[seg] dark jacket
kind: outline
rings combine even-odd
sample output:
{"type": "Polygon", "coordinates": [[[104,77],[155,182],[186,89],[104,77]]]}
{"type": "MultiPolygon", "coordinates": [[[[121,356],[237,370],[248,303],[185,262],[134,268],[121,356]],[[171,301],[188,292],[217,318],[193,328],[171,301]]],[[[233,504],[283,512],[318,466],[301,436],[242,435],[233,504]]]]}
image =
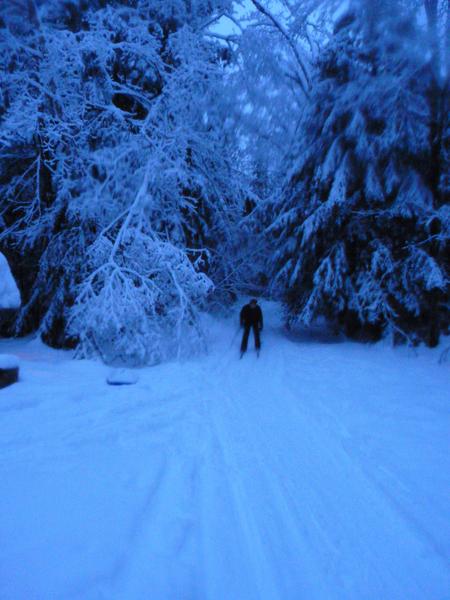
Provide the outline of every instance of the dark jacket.
{"type": "Polygon", "coordinates": [[[258,304],[253,308],[250,304],[246,304],[242,309],[240,313],[240,322],[241,326],[246,327],[256,327],[260,330],[264,329],[263,328],[263,317],[261,309],[258,304]]]}

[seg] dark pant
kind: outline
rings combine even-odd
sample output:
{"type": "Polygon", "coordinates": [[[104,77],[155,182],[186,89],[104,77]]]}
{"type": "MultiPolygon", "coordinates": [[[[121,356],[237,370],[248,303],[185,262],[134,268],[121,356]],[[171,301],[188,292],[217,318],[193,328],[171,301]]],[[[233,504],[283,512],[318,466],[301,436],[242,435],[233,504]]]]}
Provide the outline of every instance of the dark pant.
{"type": "Polygon", "coordinates": [[[258,325],[244,325],[244,331],[241,344],[241,352],[246,352],[248,343],[249,334],[251,329],[253,329],[254,336],[255,342],[255,347],[257,350],[261,348],[260,335],[260,331],[258,325]]]}

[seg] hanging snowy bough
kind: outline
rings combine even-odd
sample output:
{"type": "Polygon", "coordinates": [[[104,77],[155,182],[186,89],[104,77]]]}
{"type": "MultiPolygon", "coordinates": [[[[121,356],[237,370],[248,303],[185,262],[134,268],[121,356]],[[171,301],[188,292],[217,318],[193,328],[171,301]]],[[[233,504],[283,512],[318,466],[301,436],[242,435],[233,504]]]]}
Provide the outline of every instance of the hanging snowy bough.
{"type": "Polygon", "coordinates": [[[199,323],[198,312],[212,287],[211,282],[204,274],[197,272],[185,252],[168,242],[160,239],[151,229],[148,222],[139,210],[134,214],[130,214],[113,240],[104,235],[89,250],[89,262],[93,271],[79,287],[77,300],[70,313],[70,330],[80,341],[77,354],[83,357],[98,356],[107,364],[132,367],[155,364],[169,357],[184,357],[204,349],[204,341],[199,323]]]}
{"type": "Polygon", "coordinates": [[[413,284],[422,290],[429,291],[437,289],[444,290],[448,283],[442,270],[433,258],[426,252],[418,248],[412,247],[409,258],[405,262],[403,268],[403,277],[405,289],[411,288],[413,284]]]}

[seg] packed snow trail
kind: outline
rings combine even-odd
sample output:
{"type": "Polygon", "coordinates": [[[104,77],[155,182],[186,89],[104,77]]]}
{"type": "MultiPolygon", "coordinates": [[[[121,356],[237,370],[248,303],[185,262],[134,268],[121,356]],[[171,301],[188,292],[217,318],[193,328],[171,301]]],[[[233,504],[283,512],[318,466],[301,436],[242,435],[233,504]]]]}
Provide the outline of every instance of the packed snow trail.
{"type": "Polygon", "coordinates": [[[276,318],[277,306],[266,305],[262,354],[258,360],[253,350],[238,360],[239,339],[229,348],[235,329],[234,322],[210,322],[212,346],[209,355],[183,364],[173,363],[142,370],[138,385],[114,389],[105,385],[105,368],[93,362],[69,360],[66,353],[51,351],[34,342],[0,342],[1,351],[18,353],[23,365],[23,382],[0,392],[0,481],[0,599],[5,600],[77,599],[96,600],[327,600],[449,600],[450,592],[449,440],[450,436],[448,365],[437,365],[437,354],[423,349],[417,358],[407,350],[303,338],[287,339],[276,318]]]}

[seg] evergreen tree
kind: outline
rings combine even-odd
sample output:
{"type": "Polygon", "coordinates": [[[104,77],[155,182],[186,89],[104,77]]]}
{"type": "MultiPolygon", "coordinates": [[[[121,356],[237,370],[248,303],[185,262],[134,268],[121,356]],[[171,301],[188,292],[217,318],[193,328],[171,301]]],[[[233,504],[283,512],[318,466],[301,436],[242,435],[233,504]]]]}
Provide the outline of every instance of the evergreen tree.
{"type": "Polygon", "coordinates": [[[430,108],[427,98],[429,68],[413,15],[402,3],[381,2],[353,2],[350,9],[336,25],[333,37],[321,53],[312,85],[311,98],[301,126],[293,164],[276,209],[277,216],[270,229],[277,247],[271,265],[276,288],[284,298],[289,323],[301,322],[307,324],[321,316],[349,335],[365,339],[377,339],[386,331],[415,343],[422,340],[431,345],[437,344],[440,332],[448,329],[448,265],[445,260],[448,247],[448,207],[442,204],[431,183],[430,108]]]}

